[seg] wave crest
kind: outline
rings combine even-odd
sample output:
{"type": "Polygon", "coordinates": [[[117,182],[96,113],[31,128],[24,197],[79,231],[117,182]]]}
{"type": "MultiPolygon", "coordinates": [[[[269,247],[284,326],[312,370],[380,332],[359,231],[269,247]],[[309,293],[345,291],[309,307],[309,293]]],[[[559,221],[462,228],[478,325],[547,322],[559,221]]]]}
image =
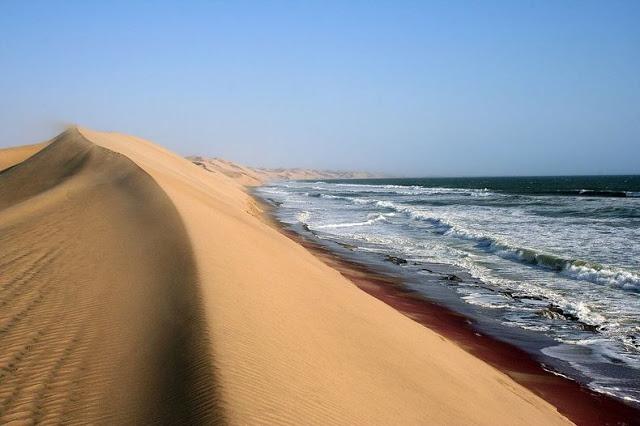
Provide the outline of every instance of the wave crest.
{"type": "Polygon", "coordinates": [[[362,226],[372,225],[378,222],[386,221],[389,214],[372,214],[374,215],[369,215],[369,217],[366,221],[358,222],[345,223],[341,223],[322,225],[316,226],[315,229],[323,229],[342,228],[362,226]]]}
{"type": "Polygon", "coordinates": [[[494,237],[460,227],[442,218],[435,217],[426,212],[418,211],[411,208],[386,201],[380,201],[376,204],[381,207],[391,208],[396,211],[406,214],[413,219],[429,223],[433,227],[433,231],[442,235],[447,235],[475,242],[477,247],[495,254],[506,259],[512,260],[549,269],[573,279],[614,287],[635,292],[640,291],[640,275],[633,272],[577,259],[568,259],[531,249],[511,246],[494,237]]]}

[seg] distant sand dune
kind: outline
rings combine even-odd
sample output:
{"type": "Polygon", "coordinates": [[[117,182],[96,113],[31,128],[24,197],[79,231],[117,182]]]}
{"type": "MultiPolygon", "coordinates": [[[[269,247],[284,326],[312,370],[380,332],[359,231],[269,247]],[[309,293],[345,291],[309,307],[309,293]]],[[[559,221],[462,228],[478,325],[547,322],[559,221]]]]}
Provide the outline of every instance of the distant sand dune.
{"type": "Polygon", "coordinates": [[[262,220],[258,206],[232,177],[210,172],[150,142],[122,134],[73,129],[61,135],[39,153],[0,174],[0,421],[84,423],[200,423],[320,425],[497,424],[566,424],[555,408],[489,365],[357,288],[352,282],[262,220]]]}
{"type": "Polygon", "coordinates": [[[247,186],[256,186],[261,185],[267,182],[282,180],[337,179],[353,179],[382,178],[387,176],[379,173],[375,173],[351,171],[337,171],[296,168],[281,168],[275,169],[250,167],[219,158],[207,158],[199,156],[186,157],[195,164],[212,173],[228,177],[242,185],[247,186]]]}
{"type": "Polygon", "coordinates": [[[0,149],[0,172],[25,160],[39,151],[47,145],[47,143],[42,143],[36,144],[0,149]]]}
{"type": "Polygon", "coordinates": [[[213,372],[200,309],[196,269],[185,229],[173,205],[157,184],[135,164],[125,157],[90,143],[75,130],[69,130],[32,158],[0,174],[0,395],[0,423],[10,422],[121,423],[199,419],[206,421],[216,416],[213,372]]]}

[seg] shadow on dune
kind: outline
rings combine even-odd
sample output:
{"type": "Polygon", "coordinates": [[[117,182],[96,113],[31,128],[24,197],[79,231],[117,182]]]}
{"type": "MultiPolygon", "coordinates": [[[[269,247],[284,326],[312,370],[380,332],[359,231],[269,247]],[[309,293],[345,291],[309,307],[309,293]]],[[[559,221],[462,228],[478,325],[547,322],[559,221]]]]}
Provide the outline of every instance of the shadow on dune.
{"type": "Polygon", "coordinates": [[[44,149],[21,163],[0,172],[0,355],[0,423],[15,421],[70,423],[116,423],[210,424],[223,422],[198,283],[198,275],[188,235],[175,206],[152,178],[128,158],[91,143],[75,129],[70,129],[56,138],[44,149]]]}

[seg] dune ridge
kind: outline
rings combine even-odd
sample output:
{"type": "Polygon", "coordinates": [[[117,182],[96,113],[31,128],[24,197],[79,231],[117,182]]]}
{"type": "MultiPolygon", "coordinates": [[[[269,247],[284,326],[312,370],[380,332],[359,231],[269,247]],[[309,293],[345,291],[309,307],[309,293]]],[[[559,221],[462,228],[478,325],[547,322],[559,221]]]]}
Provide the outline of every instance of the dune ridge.
{"type": "Polygon", "coordinates": [[[215,382],[202,314],[193,254],[182,222],[172,203],[149,175],[127,158],[89,142],[74,128],[57,137],[45,148],[27,160],[0,173],[0,343],[0,423],[124,424],[158,422],[175,423],[212,422],[219,418],[215,398],[215,382]]]}
{"type": "Polygon", "coordinates": [[[192,244],[198,269],[206,319],[225,417],[232,424],[531,424],[565,424],[569,422],[552,406],[495,369],[473,357],[452,343],[363,292],[340,274],[264,221],[254,201],[231,177],[210,173],[151,143],[131,136],[80,129],[83,134],[94,143],[127,156],[151,175],[172,200],[184,222],[192,244]]]}

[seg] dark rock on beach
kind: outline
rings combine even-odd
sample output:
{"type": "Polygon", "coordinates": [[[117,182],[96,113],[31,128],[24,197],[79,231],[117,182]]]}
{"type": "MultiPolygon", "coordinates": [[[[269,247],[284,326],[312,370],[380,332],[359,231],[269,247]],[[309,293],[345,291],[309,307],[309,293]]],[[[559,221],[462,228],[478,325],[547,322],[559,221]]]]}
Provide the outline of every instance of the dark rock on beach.
{"type": "Polygon", "coordinates": [[[563,309],[557,306],[553,305],[548,305],[546,308],[540,311],[540,315],[546,318],[554,320],[564,320],[573,321],[578,324],[580,328],[587,331],[597,332],[597,327],[593,325],[586,323],[582,321],[575,315],[569,312],[564,311],[563,309]]]}
{"type": "Polygon", "coordinates": [[[399,257],[388,255],[387,255],[385,260],[386,260],[393,263],[397,265],[400,265],[407,264],[407,260],[399,257]]]}
{"type": "Polygon", "coordinates": [[[441,277],[440,280],[456,282],[458,282],[462,281],[462,279],[456,275],[454,274],[448,274],[441,277]]]}
{"type": "Polygon", "coordinates": [[[354,251],[357,249],[357,246],[351,244],[340,242],[338,242],[339,245],[344,248],[349,250],[354,251]]]}

